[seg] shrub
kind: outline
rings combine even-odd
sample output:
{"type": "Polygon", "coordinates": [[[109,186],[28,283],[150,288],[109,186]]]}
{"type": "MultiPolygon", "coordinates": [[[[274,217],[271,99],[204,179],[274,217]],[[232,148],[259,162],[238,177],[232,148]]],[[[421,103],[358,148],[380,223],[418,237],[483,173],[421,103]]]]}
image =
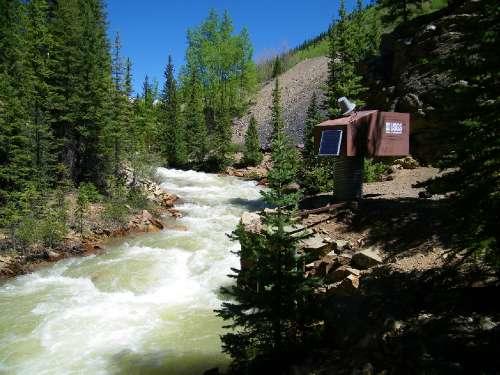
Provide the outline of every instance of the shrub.
{"type": "Polygon", "coordinates": [[[38,230],[39,238],[43,245],[49,247],[54,248],[62,242],[68,231],[65,219],[64,213],[57,209],[52,208],[48,208],[45,214],[43,219],[38,222],[38,230]]]}
{"type": "Polygon", "coordinates": [[[114,223],[123,224],[126,220],[129,209],[127,208],[128,200],[128,194],[126,186],[122,182],[113,178],[110,179],[108,184],[109,188],[109,196],[104,205],[103,218],[107,221],[114,223]]]}
{"type": "Polygon", "coordinates": [[[373,182],[380,181],[383,174],[387,171],[388,167],[387,165],[381,162],[376,162],[372,159],[364,159],[364,182],[373,182]]]}
{"type": "Polygon", "coordinates": [[[302,173],[302,181],[301,183],[307,194],[315,194],[323,192],[329,192],[333,191],[334,185],[331,166],[325,163],[316,166],[310,169],[304,169],[302,173]]]}
{"type": "Polygon", "coordinates": [[[80,184],[79,189],[78,191],[79,195],[85,196],[86,200],[90,203],[96,203],[102,200],[102,196],[99,193],[97,189],[93,184],[88,182],[85,182],[80,184]]]}

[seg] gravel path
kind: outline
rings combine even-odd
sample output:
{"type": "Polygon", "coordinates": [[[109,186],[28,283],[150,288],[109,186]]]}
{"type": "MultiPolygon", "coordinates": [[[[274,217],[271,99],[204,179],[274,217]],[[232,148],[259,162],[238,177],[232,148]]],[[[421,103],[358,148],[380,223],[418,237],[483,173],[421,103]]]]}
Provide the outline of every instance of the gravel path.
{"type": "Polygon", "coordinates": [[[418,198],[419,193],[425,190],[424,188],[417,188],[412,185],[423,182],[438,175],[439,170],[437,168],[427,167],[420,167],[415,169],[408,169],[398,170],[392,174],[393,180],[389,181],[376,182],[372,183],[365,183],[363,187],[364,197],[377,199],[417,198],[418,198]]]}

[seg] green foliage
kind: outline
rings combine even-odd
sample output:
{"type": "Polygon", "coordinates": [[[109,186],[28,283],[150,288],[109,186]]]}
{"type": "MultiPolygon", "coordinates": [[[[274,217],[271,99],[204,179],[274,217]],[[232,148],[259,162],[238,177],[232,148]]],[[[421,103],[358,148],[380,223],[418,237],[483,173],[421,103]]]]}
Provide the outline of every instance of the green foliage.
{"type": "Polygon", "coordinates": [[[339,8],[339,19],[337,23],[331,27],[329,38],[330,40],[327,89],[325,106],[328,110],[330,117],[337,117],[341,114],[337,102],[338,98],[345,96],[351,100],[355,101],[358,105],[362,105],[361,95],[365,90],[361,83],[362,77],[357,71],[356,65],[360,57],[360,47],[358,46],[359,38],[354,37],[358,31],[358,23],[352,21],[347,14],[345,7],[345,1],[341,0],[339,8]]]}
{"type": "Polygon", "coordinates": [[[281,74],[283,73],[283,64],[281,59],[279,56],[275,58],[272,73],[272,78],[276,78],[281,74]]]}
{"type": "Polygon", "coordinates": [[[460,54],[453,54],[441,62],[441,69],[446,70],[457,84],[452,86],[453,94],[447,93],[441,96],[449,99],[445,106],[446,110],[443,114],[450,125],[443,136],[452,139],[451,146],[440,164],[441,168],[450,168],[444,175],[430,183],[430,190],[434,193],[449,193],[453,196],[457,231],[468,246],[486,255],[489,259],[498,260],[500,238],[498,229],[500,206],[500,117],[500,104],[498,92],[500,85],[500,76],[498,68],[500,61],[496,48],[500,40],[500,28],[498,22],[500,12],[496,1],[488,0],[476,4],[471,16],[460,25],[465,39],[461,42],[464,47],[460,54]]]}
{"type": "Polygon", "coordinates": [[[104,210],[102,214],[103,218],[107,221],[114,224],[122,224],[126,221],[129,211],[127,207],[129,201],[128,199],[129,197],[127,189],[123,182],[114,178],[110,178],[108,182],[108,196],[106,201],[104,205],[104,210]]]}
{"type": "Polygon", "coordinates": [[[7,207],[10,213],[9,218],[9,222],[5,222],[6,226],[10,228],[11,232],[11,239],[15,248],[20,245],[23,250],[30,246],[38,244],[48,247],[53,248],[59,245],[64,239],[68,230],[66,222],[67,218],[66,212],[67,208],[64,200],[60,200],[60,192],[56,190],[52,193],[45,190],[40,190],[34,185],[29,185],[20,195],[19,205],[15,207],[12,203],[7,207]]]}
{"type": "Polygon", "coordinates": [[[70,170],[72,178],[76,183],[83,181],[91,181],[101,186],[109,170],[106,150],[102,140],[107,125],[111,120],[110,112],[111,62],[108,46],[103,6],[100,0],[69,0],[55,3],[50,10],[53,19],[50,25],[50,31],[54,42],[54,46],[49,63],[51,74],[50,104],[51,122],[55,137],[61,140],[58,152],[60,159],[65,161],[70,170]]]}
{"type": "Polygon", "coordinates": [[[160,118],[162,122],[161,127],[161,139],[163,143],[162,147],[164,155],[172,167],[182,167],[186,165],[188,160],[188,153],[185,130],[185,123],[180,118],[180,109],[177,92],[177,84],[174,75],[174,69],[171,56],[169,56],[167,66],[165,72],[165,83],[161,100],[160,113],[160,118]]]}
{"type": "Polygon", "coordinates": [[[102,197],[99,193],[96,187],[92,183],[88,182],[85,182],[80,184],[78,191],[78,195],[80,196],[86,201],[90,203],[96,203],[101,201],[102,197]]]}
{"type": "Polygon", "coordinates": [[[187,123],[193,123],[192,114],[201,132],[208,131],[208,145],[209,151],[206,155],[202,168],[210,170],[221,170],[231,161],[230,148],[232,133],[232,118],[243,114],[255,89],[256,79],[255,68],[252,58],[252,48],[247,30],[243,29],[239,34],[235,34],[233,25],[227,11],[221,18],[215,11],[211,11],[203,23],[198,27],[188,31],[188,47],[186,53],[186,65],[181,74],[182,91],[187,93],[186,97],[197,101],[184,113],[187,123]],[[205,128],[200,128],[203,122],[199,121],[201,112],[203,112],[205,128]]]}
{"type": "Polygon", "coordinates": [[[89,188],[83,184],[81,184],[77,192],[75,211],[74,212],[75,222],[77,229],[81,236],[83,236],[85,227],[84,229],[85,220],[89,206],[90,206],[90,200],[88,194],[89,188]]]}
{"type": "Polygon", "coordinates": [[[326,33],[322,33],[316,38],[307,41],[295,48],[273,57],[267,58],[257,64],[257,74],[259,82],[263,83],[267,82],[276,77],[275,72],[276,59],[280,61],[280,69],[281,73],[288,70],[297,64],[307,59],[323,56],[326,56],[328,52],[328,41],[326,37],[326,33]]]}
{"type": "Polygon", "coordinates": [[[44,246],[51,248],[55,247],[61,243],[68,232],[68,228],[66,222],[66,206],[61,207],[49,207],[44,214],[42,220],[37,223],[40,239],[44,246]]]}
{"type": "Polygon", "coordinates": [[[256,120],[254,116],[252,116],[249,123],[249,126],[245,135],[244,151],[243,158],[243,163],[246,165],[254,166],[259,165],[263,158],[263,154],[260,150],[260,143],[257,128],[257,124],[256,120]]]}
{"type": "Polygon", "coordinates": [[[498,226],[498,215],[500,208],[500,106],[499,98],[500,76],[498,68],[500,61],[497,51],[500,35],[498,2],[490,0],[474,4],[470,16],[461,25],[464,37],[461,43],[464,47],[460,54],[454,54],[440,62],[440,68],[450,74],[455,85],[448,86],[440,95],[446,102],[444,106],[447,110],[442,114],[450,126],[446,127],[443,137],[452,138],[451,147],[441,160],[440,167],[448,170],[443,175],[429,183],[429,188],[432,193],[451,194],[455,204],[453,209],[457,227],[456,231],[467,246],[478,251],[498,266],[500,240],[498,226]]]}
{"type": "Polygon", "coordinates": [[[186,134],[190,163],[197,167],[199,167],[203,165],[209,147],[208,136],[208,131],[205,120],[204,109],[202,98],[202,86],[196,71],[194,69],[191,73],[190,79],[185,90],[187,91],[185,100],[186,102],[186,107],[184,115],[186,123],[186,134]]]}
{"type": "Polygon", "coordinates": [[[319,159],[311,168],[304,167],[300,174],[302,180],[300,180],[306,194],[315,194],[319,193],[332,192],[334,188],[333,171],[333,163],[331,159],[319,159]]]}
{"type": "Polygon", "coordinates": [[[388,169],[387,165],[381,162],[377,162],[372,159],[364,159],[364,169],[363,174],[364,182],[373,182],[380,181],[382,176],[388,169]]]}
{"type": "Polygon", "coordinates": [[[272,130],[272,140],[274,140],[279,132],[283,132],[284,128],[283,111],[281,101],[281,90],[279,84],[279,80],[277,77],[275,80],[275,85],[272,94],[271,122],[272,130]]]}
{"type": "Polygon", "coordinates": [[[282,117],[282,109],[280,99],[280,90],[277,77],[273,96],[272,121],[274,134],[272,144],[272,160],[273,166],[268,175],[269,190],[261,192],[265,200],[270,204],[277,207],[296,206],[298,202],[301,192],[290,189],[291,184],[296,182],[300,164],[300,158],[298,152],[284,131],[284,123],[282,117]]]}
{"type": "Polygon", "coordinates": [[[222,287],[221,292],[233,300],[224,302],[221,309],[217,311],[218,315],[231,323],[225,327],[234,329],[234,331],[222,335],[223,351],[231,355],[236,365],[240,366],[263,355],[285,355],[292,352],[307,342],[307,337],[311,330],[304,328],[317,320],[311,301],[314,287],[318,285],[318,280],[304,277],[303,266],[309,260],[298,252],[298,242],[305,236],[301,234],[290,235],[285,226],[290,220],[289,213],[282,211],[265,218],[267,225],[261,234],[246,232],[241,223],[234,232],[232,238],[240,242],[241,249],[238,253],[246,266],[240,270],[232,269],[236,273],[229,276],[238,279],[238,283],[230,289],[222,287]]]}
{"type": "Polygon", "coordinates": [[[318,106],[316,93],[314,92],[309,105],[307,111],[304,129],[304,145],[303,154],[304,164],[308,166],[313,165],[317,158],[317,154],[315,149],[314,134],[314,127],[321,122],[321,117],[318,106]]]}

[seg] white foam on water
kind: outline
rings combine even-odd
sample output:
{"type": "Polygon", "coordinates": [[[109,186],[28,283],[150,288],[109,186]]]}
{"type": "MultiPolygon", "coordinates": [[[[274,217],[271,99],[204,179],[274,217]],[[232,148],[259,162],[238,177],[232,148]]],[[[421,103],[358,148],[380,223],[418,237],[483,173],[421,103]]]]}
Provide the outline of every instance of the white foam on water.
{"type": "MultiPolygon", "coordinates": [[[[159,233],[139,236],[112,247],[103,255],[63,260],[43,270],[13,279],[0,286],[0,313],[3,317],[0,323],[0,373],[29,374],[96,374],[125,373],[129,371],[128,357],[154,358],[155,366],[165,366],[169,373],[175,373],[175,360],[197,352],[202,356],[209,355],[221,361],[219,336],[222,324],[212,311],[219,306],[218,288],[229,283],[226,275],[239,264],[238,258],[230,252],[238,249],[238,244],[230,241],[225,234],[232,231],[246,206],[259,206],[259,190],[254,183],[205,173],[158,168],[158,175],[165,189],[180,196],[183,202],[178,208],[185,215],[180,221],[188,230],[166,230],[159,233]]],[[[207,363],[207,369],[217,364],[207,363]]]]}

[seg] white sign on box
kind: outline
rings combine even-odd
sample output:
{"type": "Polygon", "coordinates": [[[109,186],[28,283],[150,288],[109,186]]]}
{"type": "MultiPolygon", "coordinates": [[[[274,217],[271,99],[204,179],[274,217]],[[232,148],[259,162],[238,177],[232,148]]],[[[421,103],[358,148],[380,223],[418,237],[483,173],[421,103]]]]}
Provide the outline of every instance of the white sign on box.
{"type": "Polygon", "coordinates": [[[385,133],[387,134],[391,134],[398,135],[402,134],[403,130],[403,124],[399,122],[386,122],[385,125],[385,133]]]}

